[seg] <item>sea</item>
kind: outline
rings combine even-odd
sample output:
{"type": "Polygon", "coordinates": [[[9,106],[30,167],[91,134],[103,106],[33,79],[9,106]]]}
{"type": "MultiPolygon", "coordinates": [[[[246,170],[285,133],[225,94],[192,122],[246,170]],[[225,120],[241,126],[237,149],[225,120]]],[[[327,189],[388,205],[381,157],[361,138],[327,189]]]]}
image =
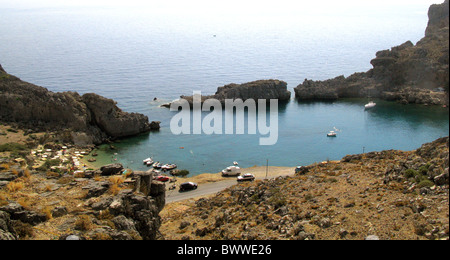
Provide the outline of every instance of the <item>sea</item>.
{"type": "Polygon", "coordinates": [[[328,160],[338,160],[348,154],[394,149],[411,150],[419,148],[422,144],[449,135],[449,110],[440,106],[405,105],[377,100],[375,109],[365,111],[364,106],[370,99],[346,99],[333,102],[298,102],[294,97],[293,89],[306,79],[325,80],[342,75],[346,76],[371,69],[370,61],[377,51],[391,48],[409,40],[415,43],[423,37],[427,23],[428,2],[413,1],[400,7],[389,2],[352,5],[314,6],[298,4],[289,6],[290,1],[279,1],[287,6],[277,6],[275,1],[262,1],[261,5],[271,3],[265,8],[245,4],[245,10],[239,9],[239,1],[232,1],[233,6],[219,6],[199,8],[185,4],[180,7],[162,6],[116,6],[0,7],[0,63],[6,71],[22,79],[56,92],[75,91],[81,94],[93,92],[115,100],[123,111],[144,113],[152,121],[161,121],[161,131],[120,140],[112,145],[98,146],[98,165],[117,162],[136,170],[147,170],[141,161],[151,156],[155,161],[177,164],[179,168],[189,170],[191,175],[219,172],[236,161],[243,167],[268,165],[293,167],[328,160]],[[174,135],[170,128],[170,121],[176,113],[159,106],[177,99],[181,95],[192,95],[194,90],[211,95],[221,86],[232,83],[243,83],[263,79],[278,79],[287,82],[293,98],[278,108],[278,142],[271,146],[259,146],[259,134],[206,135],[174,135]],[[327,138],[326,134],[332,130],[337,132],[337,138],[327,138]]]}

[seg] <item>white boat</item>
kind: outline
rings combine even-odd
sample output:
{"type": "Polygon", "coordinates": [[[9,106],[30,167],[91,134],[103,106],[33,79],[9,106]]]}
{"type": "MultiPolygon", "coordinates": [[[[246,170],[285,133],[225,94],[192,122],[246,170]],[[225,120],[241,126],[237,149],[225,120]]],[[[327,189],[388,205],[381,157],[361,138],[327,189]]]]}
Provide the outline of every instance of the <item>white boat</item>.
{"type": "Polygon", "coordinates": [[[234,160],[233,165],[238,166],[239,164],[236,160],[235,162],[234,160]]]}
{"type": "Polygon", "coordinates": [[[370,109],[375,107],[376,105],[377,104],[372,101],[369,102],[369,103],[365,105],[365,109],[370,109]]]}
{"type": "Polygon", "coordinates": [[[154,162],[152,158],[148,158],[144,160],[143,159],[143,163],[149,166],[153,165],[154,162]]]}
{"type": "Polygon", "coordinates": [[[159,161],[157,162],[153,165],[154,170],[155,169],[161,169],[162,165],[159,161]]]}
{"type": "Polygon", "coordinates": [[[162,166],[161,165],[161,170],[167,170],[165,171],[169,170],[172,170],[178,167],[177,166],[176,164],[167,164],[162,166]]]}
{"type": "Polygon", "coordinates": [[[337,137],[337,133],[334,131],[330,131],[327,135],[327,137],[337,137]]]}

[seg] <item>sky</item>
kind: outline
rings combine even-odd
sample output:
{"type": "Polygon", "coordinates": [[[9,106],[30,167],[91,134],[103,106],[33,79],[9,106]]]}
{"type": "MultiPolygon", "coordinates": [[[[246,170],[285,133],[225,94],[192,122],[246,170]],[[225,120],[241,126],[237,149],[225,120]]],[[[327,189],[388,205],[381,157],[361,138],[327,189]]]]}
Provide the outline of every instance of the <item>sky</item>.
{"type": "Polygon", "coordinates": [[[428,6],[434,3],[440,3],[444,0],[344,0],[323,0],[319,1],[315,0],[302,1],[298,0],[78,0],[76,1],[70,0],[0,0],[0,8],[36,8],[59,7],[124,7],[130,7],[149,8],[165,10],[174,10],[210,12],[231,12],[236,11],[252,13],[253,12],[277,12],[297,10],[308,11],[316,11],[321,9],[338,10],[351,7],[354,8],[395,8],[404,5],[420,5],[428,6]]]}

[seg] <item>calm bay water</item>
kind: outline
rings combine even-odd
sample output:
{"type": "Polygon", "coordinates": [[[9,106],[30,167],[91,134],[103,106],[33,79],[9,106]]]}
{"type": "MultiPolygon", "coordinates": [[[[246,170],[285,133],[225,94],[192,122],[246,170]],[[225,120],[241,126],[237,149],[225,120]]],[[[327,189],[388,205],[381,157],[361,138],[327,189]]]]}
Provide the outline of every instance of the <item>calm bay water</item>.
{"type": "MultiPolygon", "coordinates": [[[[166,119],[160,132],[138,137],[123,140],[115,145],[118,150],[110,150],[108,146],[103,146],[99,164],[112,163],[115,159],[134,169],[147,169],[142,164],[142,160],[152,155],[157,161],[177,163],[181,168],[190,170],[193,175],[205,172],[217,172],[230,165],[234,161],[238,161],[242,167],[250,167],[256,165],[265,165],[268,158],[270,165],[279,166],[288,166],[307,165],[329,159],[338,160],[348,154],[355,154],[365,152],[391,149],[412,150],[420,147],[422,143],[432,141],[437,138],[448,135],[449,127],[448,110],[440,107],[425,107],[417,105],[406,106],[390,102],[378,101],[378,105],[374,110],[364,111],[364,105],[368,100],[355,100],[351,99],[330,103],[317,102],[309,103],[299,103],[293,100],[279,109],[279,139],[277,144],[273,146],[259,146],[260,135],[172,135],[166,119]],[[326,134],[335,128],[339,129],[338,138],[327,138],[326,134]]],[[[173,112],[163,109],[159,112],[167,117],[173,116],[173,112]]]]}
{"type": "Polygon", "coordinates": [[[0,9],[0,63],[9,73],[53,91],[76,91],[80,94],[94,92],[115,100],[125,111],[145,113],[151,120],[162,121],[162,128],[160,132],[123,140],[115,145],[118,150],[112,151],[104,147],[98,163],[108,163],[115,159],[133,169],[145,169],[141,161],[150,156],[164,163],[175,163],[195,174],[206,172],[217,172],[237,160],[241,166],[265,165],[267,158],[271,165],[288,166],[304,165],[328,159],[335,160],[349,154],[390,149],[412,150],[449,133],[449,110],[438,107],[408,106],[379,101],[375,110],[364,111],[363,107],[367,100],[347,100],[331,103],[299,103],[293,100],[279,109],[279,139],[277,145],[265,147],[259,146],[259,135],[173,135],[168,126],[173,113],[158,106],[184,95],[191,95],[194,89],[206,94],[214,93],[217,87],[231,83],[241,83],[262,79],[278,79],[286,81],[290,90],[307,78],[321,80],[368,70],[376,52],[410,40],[416,42],[423,37],[427,21],[428,4],[401,9],[386,9],[358,14],[291,12],[284,16],[279,13],[219,16],[214,14],[162,13],[150,10],[93,8],[59,9],[0,9]],[[325,136],[334,126],[340,130],[338,138],[330,139],[325,136]],[[158,96],[159,101],[151,101],[158,96]]]}

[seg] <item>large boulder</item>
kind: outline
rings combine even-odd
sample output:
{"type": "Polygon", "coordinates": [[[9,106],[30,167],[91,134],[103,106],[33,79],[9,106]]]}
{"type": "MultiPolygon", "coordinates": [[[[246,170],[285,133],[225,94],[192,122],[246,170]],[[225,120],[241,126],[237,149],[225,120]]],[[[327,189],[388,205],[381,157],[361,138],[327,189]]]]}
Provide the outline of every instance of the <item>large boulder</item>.
{"type": "MultiPolygon", "coordinates": [[[[0,240],[17,240],[17,235],[14,229],[10,220],[10,216],[7,212],[1,211],[0,212],[0,240]]],[[[0,68],[1,70],[1,66],[0,68]]]]}
{"type": "Polygon", "coordinates": [[[122,219],[115,219],[116,221],[122,223],[118,226],[123,226],[129,228],[129,230],[136,230],[144,240],[155,240],[161,223],[161,219],[159,215],[161,208],[157,205],[152,197],[144,195],[140,193],[136,193],[131,190],[122,190],[115,198],[108,208],[110,213],[116,216],[123,216],[122,219]]]}
{"type": "Polygon", "coordinates": [[[20,220],[21,222],[29,224],[34,226],[44,222],[47,220],[47,216],[45,214],[27,210],[24,207],[17,203],[10,203],[8,204],[0,207],[0,212],[5,212],[9,214],[9,218],[12,220],[20,220]]]}
{"type": "Polygon", "coordinates": [[[124,168],[122,164],[118,163],[113,163],[115,164],[111,164],[103,166],[100,169],[102,177],[103,176],[109,176],[119,174],[124,168]]]}

